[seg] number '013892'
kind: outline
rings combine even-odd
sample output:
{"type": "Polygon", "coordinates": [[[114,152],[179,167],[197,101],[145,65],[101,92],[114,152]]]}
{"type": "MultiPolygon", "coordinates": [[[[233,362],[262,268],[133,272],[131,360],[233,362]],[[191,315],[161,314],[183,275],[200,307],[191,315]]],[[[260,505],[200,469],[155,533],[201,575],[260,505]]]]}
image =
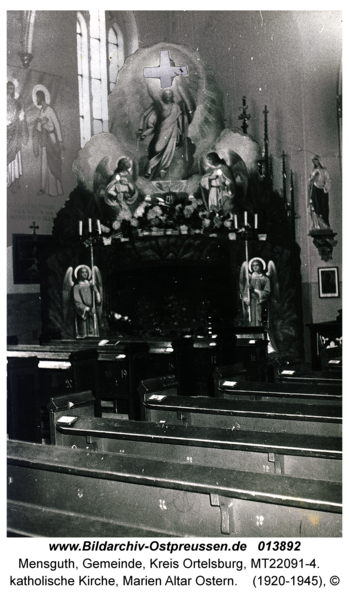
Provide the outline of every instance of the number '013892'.
{"type": "Polygon", "coordinates": [[[261,551],[300,551],[301,547],[301,542],[297,541],[293,542],[294,541],[268,541],[270,542],[261,541],[258,545],[258,550],[261,551]]]}

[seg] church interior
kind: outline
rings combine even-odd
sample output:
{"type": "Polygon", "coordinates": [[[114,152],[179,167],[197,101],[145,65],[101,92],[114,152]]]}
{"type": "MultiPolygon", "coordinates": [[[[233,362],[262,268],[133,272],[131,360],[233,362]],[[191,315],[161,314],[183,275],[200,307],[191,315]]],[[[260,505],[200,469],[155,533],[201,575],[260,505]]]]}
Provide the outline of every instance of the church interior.
{"type": "Polygon", "coordinates": [[[7,11],[7,386],[8,490],[7,535],[11,537],[341,537],[342,533],[342,19],[340,11],[7,11]]]}

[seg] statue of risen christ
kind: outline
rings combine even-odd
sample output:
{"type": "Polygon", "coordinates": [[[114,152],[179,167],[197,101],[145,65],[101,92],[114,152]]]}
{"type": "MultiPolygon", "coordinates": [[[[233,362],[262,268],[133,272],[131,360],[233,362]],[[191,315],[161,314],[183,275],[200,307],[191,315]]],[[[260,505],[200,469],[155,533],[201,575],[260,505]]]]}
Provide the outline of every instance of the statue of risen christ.
{"type": "Polygon", "coordinates": [[[179,102],[175,101],[172,89],[168,88],[163,91],[159,97],[158,101],[154,101],[150,108],[142,115],[138,131],[138,138],[143,140],[148,136],[153,136],[148,147],[148,163],[146,167],[145,176],[150,179],[154,179],[159,176],[163,178],[171,164],[177,147],[183,145],[186,153],[186,145],[188,133],[188,126],[192,119],[193,110],[190,110],[190,106],[182,90],[178,88],[181,98],[179,102]]]}

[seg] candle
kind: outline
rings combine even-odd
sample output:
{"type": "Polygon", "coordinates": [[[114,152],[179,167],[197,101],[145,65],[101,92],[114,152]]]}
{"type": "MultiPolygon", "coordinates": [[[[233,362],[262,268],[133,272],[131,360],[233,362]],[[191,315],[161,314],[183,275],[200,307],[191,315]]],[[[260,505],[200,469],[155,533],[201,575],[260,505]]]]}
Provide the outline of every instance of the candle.
{"type": "Polygon", "coordinates": [[[79,236],[82,236],[83,230],[83,223],[80,219],[79,221],[79,236]]]}
{"type": "Polygon", "coordinates": [[[92,232],[92,219],[88,219],[88,228],[89,232],[92,232]]]}
{"type": "Polygon", "coordinates": [[[238,229],[238,223],[237,214],[234,214],[234,225],[235,229],[238,229]]]}
{"type": "Polygon", "coordinates": [[[27,51],[30,55],[32,53],[33,33],[34,29],[35,15],[36,11],[29,11],[28,32],[28,42],[27,51]]]}
{"type": "Polygon", "coordinates": [[[254,225],[255,229],[258,229],[258,214],[254,214],[254,225]]]}
{"type": "Polygon", "coordinates": [[[248,214],[246,210],[244,213],[244,224],[247,225],[248,225],[248,214]]]}
{"type": "Polygon", "coordinates": [[[101,234],[101,225],[100,220],[97,220],[97,227],[99,235],[101,234]]]}

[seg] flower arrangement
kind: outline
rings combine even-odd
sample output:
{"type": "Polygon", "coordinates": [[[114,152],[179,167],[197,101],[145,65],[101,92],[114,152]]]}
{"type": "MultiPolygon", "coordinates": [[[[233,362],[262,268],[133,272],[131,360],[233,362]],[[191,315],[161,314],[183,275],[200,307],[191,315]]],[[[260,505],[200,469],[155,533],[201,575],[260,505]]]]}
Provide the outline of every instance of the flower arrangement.
{"type": "Polygon", "coordinates": [[[162,195],[146,196],[137,208],[133,214],[127,209],[120,210],[117,219],[111,223],[101,225],[102,233],[105,244],[109,244],[113,238],[131,238],[144,235],[184,234],[200,234],[210,236],[227,236],[234,228],[233,214],[225,213],[221,210],[215,211],[209,211],[201,198],[196,198],[192,195],[170,193],[162,195]]]}

